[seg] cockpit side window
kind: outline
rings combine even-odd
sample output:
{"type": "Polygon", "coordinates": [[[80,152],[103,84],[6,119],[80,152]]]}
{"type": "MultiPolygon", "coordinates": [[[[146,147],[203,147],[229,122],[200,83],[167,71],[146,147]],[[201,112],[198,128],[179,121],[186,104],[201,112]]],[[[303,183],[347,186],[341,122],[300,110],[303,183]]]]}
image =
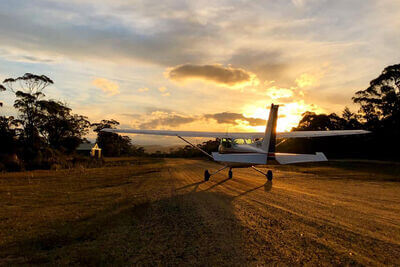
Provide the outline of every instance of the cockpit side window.
{"type": "Polygon", "coordinates": [[[245,144],[245,139],[234,139],[234,144],[236,144],[240,145],[245,144]]]}
{"type": "Polygon", "coordinates": [[[221,141],[221,145],[226,148],[231,148],[232,146],[232,140],[228,138],[222,138],[221,141]]]}

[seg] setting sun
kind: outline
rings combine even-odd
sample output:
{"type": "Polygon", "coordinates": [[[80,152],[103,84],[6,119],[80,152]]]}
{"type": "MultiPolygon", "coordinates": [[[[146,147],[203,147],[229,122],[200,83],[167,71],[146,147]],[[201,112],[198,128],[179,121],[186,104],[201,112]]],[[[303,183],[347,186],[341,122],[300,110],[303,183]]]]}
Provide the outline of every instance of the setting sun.
{"type": "MultiPolygon", "coordinates": [[[[307,111],[312,111],[318,113],[323,112],[323,110],[316,106],[311,104],[307,104],[303,101],[295,102],[281,105],[279,112],[279,118],[277,124],[277,131],[281,132],[290,131],[292,128],[297,126],[302,117],[302,114],[307,111]]],[[[269,108],[263,108],[259,106],[246,106],[243,112],[244,116],[264,119],[268,119],[269,113],[269,108]]],[[[246,125],[245,128],[250,131],[259,131],[261,132],[265,130],[265,126],[250,126],[246,125]]]]}

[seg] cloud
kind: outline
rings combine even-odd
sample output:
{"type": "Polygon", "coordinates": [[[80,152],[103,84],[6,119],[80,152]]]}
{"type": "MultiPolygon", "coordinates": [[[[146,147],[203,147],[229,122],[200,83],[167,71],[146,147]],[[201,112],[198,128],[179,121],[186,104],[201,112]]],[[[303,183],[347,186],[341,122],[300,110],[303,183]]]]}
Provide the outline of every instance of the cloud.
{"type": "Polygon", "coordinates": [[[166,77],[172,80],[179,82],[183,82],[193,80],[200,80],[214,83],[218,85],[226,86],[231,88],[240,87],[256,84],[258,84],[258,80],[256,75],[241,68],[234,68],[230,66],[226,67],[220,64],[204,65],[185,64],[183,65],[179,65],[175,67],[167,69],[167,72],[165,73],[166,77]]]}
{"type": "Polygon", "coordinates": [[[159,91],[163,93],[167,91],[167,88],[165,87],[161,87],[157,89],[159,90],[159,91]]]}
{"type": "Polygon", "coordinates": [[[236,66],[242,67],[256,74],[258,79],[262,80],[275,81],[280,84],[287,86],[292,82],[290,75],[290,69],[291,65],[295,65],[291,61],[291,59],[286,58],[287,54],[286,50],[274,49],[265,49],[259,50],[255,48],[242,48],[234,51],[231,57],[228,62],[236,66]]]}
{"type": "Polygon", "coordinates": [[[140,129],[149,129],[156,128],[160,126],[178,127],[179,126],[183,124],[191,123],[197,119],[196,117],[187,116],[176,114],[174,114],[158,111],[151,113],[151,117],[158,117],[156,118],[146,122],[140,123],[139,126],[140,129]]]}
{"type": "Polygon", "coordinates": [[[205,120],[206,119],[212,119],[217,121],[217,123],[224,124],[238,125],[240,121],[246,123],[251,126],[257,126],[264,125],[266,124],[266,120],[258,118],[245,117],[243,114],[238,113],[226,112],[221,112],[223,113],[208,114],[204,115],[205,120]]]}
{"type": "Polygon", "coordinates": [[[160,87],[159,86],[158,91],[162,93],[161,95],[164,96],[170,96],[170,91],[169,93],[167,88],[163,86],[164,87],[160,87]]]}
{"type": "Polygon", "coordinates": [[[315,85],[317,85],[319,81],[318,77],[310,74],[304,73],[299,76],[301,77],[296,78],[295,82],[300,88],[309,87],[315,85]]]}
{"type": "Polygon", "coordinates": [[[144,88],[140,88],[136,91],[140,92],[144,92],[149,91],[149,88],[145,87],[144,88]]]}
{"type": "MultiPolygon", "coordinates": [[[[191,123],[196,121],[207,120],[211,119],[215,121],[219,124],[229,124],[237,126],[237,125],[244,124],[250,126],[263,126],[266,124],[266,120],[257,118],[246,117],[242,114],[238,113],[226,112],[211,114],[197,115],[199,116],[191,115],[185,115],[179,114],[175,112],[165,111],[154,111],[149,114],[146,117],[151,119],[147,121],[137,123],[140,129],[151,129],[167,127],[178,127],[182,125],[191,123]]],[[[141,121],[145,117],[141,117],[136,114],[132,114],[141,121]]],[[[130,114],[123,114],[127,116],[130,116],[130,114]]]]}
{"type": "Polygon", "coordinates": [[[280,88],[276,86],[271,86],[273,87],[268,88],[266,94],[272,99],[288,98],[293,96],[294,94],[292,90],[284,88],[280,88]]]}
{"type": "Polygon", "coordinates": [[[130,5],[123,1],[113,1],[113,5],[100,1],[83,1],[60,1],[28,2],[24,3],[19,1],[6,3],[0,0],[0,33],[2,37],[2,46],[9,48],[18,48],[26,54],[44,53],[51,58],[58,56],[79,61],[93,60],[128,62],[137,61],[157,64],[165,66],[179,64],[183,62],[196,62],[210,58],[209,53],[203,48],[207,43],[207,39],[197,38],[202,35],[216,38],[220,30],[212,24],[203,24],[198,21],[188,19],[190,15],[190,10],[182,10],[183,17],[166,16],[161,14],[172,13],[179,8],[186,8],[174,3],[159,4],[152,1],[130,5]],[[51,23],[44,23],[43,17],[47,18],[51,23]],[[92,10],[89,17],[84,10],[92,10]]]}
{"type": "Polygon", "coordinates": [[[104,78],[95,78],[92,82],[93,85],[99,88],[105,93],[109,96],[112,96],[120,93],[118,84],[108,80],[104,78]]]}

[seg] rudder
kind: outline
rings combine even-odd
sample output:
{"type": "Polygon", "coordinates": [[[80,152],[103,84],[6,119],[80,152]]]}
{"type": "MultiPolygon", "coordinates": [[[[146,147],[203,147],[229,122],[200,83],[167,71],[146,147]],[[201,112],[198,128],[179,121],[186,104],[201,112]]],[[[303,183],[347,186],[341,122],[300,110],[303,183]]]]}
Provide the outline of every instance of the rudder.
{"type": "Polygon", "coordinates": [[[266,127],[265,133],[262,144],[262,149],[267,152],[269,153],[273,153],[275,152],[276,142],[276,128],[277,124],[278,112],[279,105],[277,105],[271,104],[270,112],[266,127]]]}

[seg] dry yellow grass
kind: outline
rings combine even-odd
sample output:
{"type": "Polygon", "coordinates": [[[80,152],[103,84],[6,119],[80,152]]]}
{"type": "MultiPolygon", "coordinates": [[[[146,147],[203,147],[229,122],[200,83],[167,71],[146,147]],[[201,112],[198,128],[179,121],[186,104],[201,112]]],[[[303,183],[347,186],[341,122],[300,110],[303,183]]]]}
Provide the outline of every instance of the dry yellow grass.
{"type": "Polygon", "coordinates": [[[400,186],[396,166],[382,163],[336,162],[323,165],[309,165],[289,167],[275,167],[275,177],[273,183],[266,183],[265,178],[248,169],[234,170],[234,179],[226,179],[225,174],[217,175],[208,182],[202,182],[204,168],[212,169],[218,167],[215,163],[196,160],[170,159],[162,160],[128,158],[121,162],[115,159],[109,160],[114,166],[95,169],[80,169],[56,171],[40,171],[2,174],[0,180],[0,264],[77,264],[100,265],[152,264],[171,265],[179,264],[214,265],[256,265],[280,262],[286,264],[323,264],[400,265],[400,186]]]}

